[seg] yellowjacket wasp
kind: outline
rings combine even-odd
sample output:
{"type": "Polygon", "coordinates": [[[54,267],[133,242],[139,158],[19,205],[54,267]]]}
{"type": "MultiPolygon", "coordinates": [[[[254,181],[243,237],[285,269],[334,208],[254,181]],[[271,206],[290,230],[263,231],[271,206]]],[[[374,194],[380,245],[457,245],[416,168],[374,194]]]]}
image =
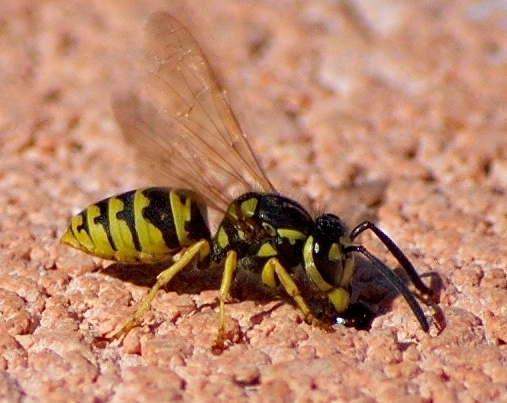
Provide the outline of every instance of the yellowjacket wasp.
{"type": "Polygon", "coordinates": [[[369,324],[370,312],[362,303],[350,303],[351,281],[355,271],[353,255],[362,253],[407,301],[424,331],[428,331],[429,326],[421,307],[402,280],[388,267],[355,240],[364,231],[371,230],[394,256],[421,294],[431,295],[431,291],[421,280],[410,261],[391,239],[372,222],[365,221],[349,232],[340,218],[332,214],[323,214],[314,219],[298,202],[278,194],[261,169],[229,105],[224,92],[201,49],[190,33],[179,21],[167,14],[159,12],[151,15],[146,25],[146,60],[148,69],[136,94],[122,97],[114,105],[116,117],[128,142],[136,147],[144,161],[156,169],[161,177],[174,188],[151,187],[123,193],[95,203],[72,218],[69,228],[61,238],[62,242],[92,255],[125,263],[152,263],[164,261],[176,254],[181,256],[158,275],[157,280],[131,320],[110,339],[120,338],[140,321],[159,289],[169,283],[174,276],[193,263],[203,270],[219,264],[224,269],[219,294],[219,325],[214,351],[223,351],[225,339],[225,303],[234,285],[235,273],[246,270],[255,275],[259,286],[276,289],[291,296],[303,314],[306,322],[329,330],[333,321],[362,328],[369,324]],[[332,310],[332,321],[309,304],[308,299],[294,274],[296,267],[302,267],[306,282],[312,284],[311,290],[320,294],[332,310]],[[207,222],[207,206],[221,212],[223,218],[213,236],[207,222]]]}

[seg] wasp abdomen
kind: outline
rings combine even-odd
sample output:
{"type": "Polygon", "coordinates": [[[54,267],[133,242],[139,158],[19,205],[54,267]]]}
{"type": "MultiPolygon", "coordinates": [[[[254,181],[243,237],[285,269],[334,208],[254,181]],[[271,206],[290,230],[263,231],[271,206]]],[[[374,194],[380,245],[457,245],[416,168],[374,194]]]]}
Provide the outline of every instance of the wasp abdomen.
{"type": "Polygon", "coordinates": [[[70,226],[62,237],[63,242],[98,257],[125,262],[157,262],[175,254],[180,250],[202,239],[210,240],[210,233],[201,207],[188,191],[157,187],[153,187],[126,192],[100,201],[90,206],[72,218],[70,226]]]}

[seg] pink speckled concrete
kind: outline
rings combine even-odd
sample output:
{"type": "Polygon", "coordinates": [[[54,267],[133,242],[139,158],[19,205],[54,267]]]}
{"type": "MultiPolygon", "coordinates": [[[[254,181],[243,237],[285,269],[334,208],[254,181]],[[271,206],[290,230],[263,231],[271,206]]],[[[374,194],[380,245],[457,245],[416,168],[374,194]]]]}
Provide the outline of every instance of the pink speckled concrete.
{"type": "MultiPolygon", "coordinates": [[[[217,357],[209,352],[216,333],[215,290],[195,294],[160,292],[140,327],[134,329],[120,346],[95,347],[92,337],[116,330],[127,320],[147,290],[97,271],[108,264],[57,243],[71,214],[108,195],[151,182],[139,175],[110,110],[111,93],[130,82],[143,20],[150,11],[169,8],[166,2],[29,0],[0,3],[0,400],[11,402],[391,402],[507,402],[507,256],[507,9],[495,1],[404,2],[399,0],[330,2],[322,1],[188,2],[184,18],[206,50],[268,175],[280,190],[308,204],[313,211],[334,211],[355,224],[355,216],[370,215],[403,248],[420,273],[438,274],[442,287],[438,306],[447,326],[438,336],[434,325],[429,335],[421,331],[406,302],[385,285],[378,274],[359,269],[356,287],[379,309],[370,332],[341,328],[328,334],[302,323],[300,313],[291,304],[243,302],[227,305],[228,327],[244,338],[217,357]],[[373,202],[358,189],[372,185],[373,202]]],[[[371,251],[393,266],[394,261],[377,241],[366,235],[360,238],[371,251]]]]}

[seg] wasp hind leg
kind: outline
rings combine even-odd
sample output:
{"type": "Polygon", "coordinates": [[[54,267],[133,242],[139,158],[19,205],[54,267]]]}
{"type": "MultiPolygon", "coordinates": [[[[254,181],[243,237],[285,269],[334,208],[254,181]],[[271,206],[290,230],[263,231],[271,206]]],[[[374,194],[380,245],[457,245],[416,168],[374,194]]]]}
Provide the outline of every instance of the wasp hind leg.
{"type": "Polygon", "coordinates": [[[317,319],[312,313],[307,303],[301,295],[299,289],[290,275],[284,267],[279,262],[277,258],[271,258],[266,263],[261,274],[263,284],[271,288],[275,288],[278,284],[275,278],[278,278],[279,282],[284,288],[288,295],[292,297],[301,312],[303,313],[305,321],[309,324],[320,328],[325,331],[330,332],[333,330],[332,326],[317,319]]]}
{"type": "Polygon", "coordinates": [[[210,246],[208,240],[202,240],[192,245],[182,254],[181,258],[157,276],[157,280],[155,284],[150,290],[141,303],[131,320],[124,325],[121,329],[109,337],[99,337],[95,339],[100,342],[108,342],[120,339],[126,335],[131,329],[138,325],[143,316],[149,308],[159,289],[168,284],[176,274],[183,270],[197,255],[201,261],[210,254],[210,246]]]}

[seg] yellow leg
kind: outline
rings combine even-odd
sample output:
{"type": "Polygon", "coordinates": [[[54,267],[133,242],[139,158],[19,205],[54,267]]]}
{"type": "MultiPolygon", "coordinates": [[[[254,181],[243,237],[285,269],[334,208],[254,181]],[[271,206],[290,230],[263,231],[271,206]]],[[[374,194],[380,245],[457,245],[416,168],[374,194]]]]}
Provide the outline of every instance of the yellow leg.
{"type": "Polygon", "coordinates": [[[237,265],[237,256],[236,252],[231,250],[227,254],[224,266],[224,271],[221,284],[219,296],[219,320],[217,338],[211,350],[216,354],[220,354],[223,350],[226,337],[225,330],[226,321],[225,308],[225,303],[229,295],[234,272],[237,265]]]}
{"type": "Polygon", "coordinates": [[[168,284],[174,276],[187,266],[194,257],[199,253],[201,257],[210,253],[210,246],[208,240],[201,240],[188,248],[183,254],[179,260],[158,275],[156,283],[150,290],[141,303],[131,320],[126,324],[117,332],[110,337],[98,338],[101,340],[111,341],[120,338],[128,333],[131,329],[137,325],[144,314],[149,308],[158,290],[168,284]]]}
{"type": "Polygon", "coordinates": [[[271,258],[265,265],[261,274],[263,283],[267,286],[273,288],[277,285],[275,278],[275,274],[286,291],[294,300],[302,313],[303,313],[305,321],[309,324],[319,327],[327,331],[331,331],[332,330],[331,326],[324,323],[315,318],[305,300],[301,295],[297,286],[288,272],[279,262],[277,258],[271,258]]]}

